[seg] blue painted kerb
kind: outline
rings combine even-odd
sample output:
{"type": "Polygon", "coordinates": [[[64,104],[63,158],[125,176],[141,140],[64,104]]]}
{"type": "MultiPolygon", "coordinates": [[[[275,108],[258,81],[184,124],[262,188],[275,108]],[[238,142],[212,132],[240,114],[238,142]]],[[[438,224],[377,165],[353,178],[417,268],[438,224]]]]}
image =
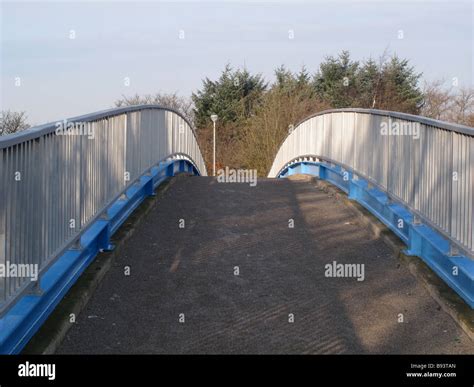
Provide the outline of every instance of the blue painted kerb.
{"type": "Polygon", "coordinates": [[[20,352],[44,322],[77,279],[100,251],[110,249],[110,238],[128,217],[143,201],[146,197],[154,194],[154,190],[168,177],[180,172],[188,172],[199,176],[198,170],[192,163],[183,159],[179,159],[163,163],[151,169],[149,173],[141,177],[137,184],[129,188],[123,197],[114,202],[106,211],[106,216],[94,222],[88,228],[81,237],[81,248],[68,250],[54,262],[40,278],[41,295],[28,294],[22,297],[8,311],[0,320],[0,354],[16,354],[20,352]]]}
{"type": "Polygon", "coordinates": [[[295,174],[308,174],[316,176],[333,184],[348,194],[349,198],[361,204],[378,218],[407,245],[406,254],[418,256],[459,295],[463,298],[470,307],[474,309],[474,261],[465,255],[453,256],[449,255],[450,247],[449,241],[434,229],[424,224],[414,223],[414,217],[411,211],[405,207],[390,201],[386,193],[376,188],[370,188],[367,181],[360,178],[354,179],[351,173],[338,166],[332,166],[323,162],[300,161],[285,168],[278,177],[285,177],[295,174]]]}

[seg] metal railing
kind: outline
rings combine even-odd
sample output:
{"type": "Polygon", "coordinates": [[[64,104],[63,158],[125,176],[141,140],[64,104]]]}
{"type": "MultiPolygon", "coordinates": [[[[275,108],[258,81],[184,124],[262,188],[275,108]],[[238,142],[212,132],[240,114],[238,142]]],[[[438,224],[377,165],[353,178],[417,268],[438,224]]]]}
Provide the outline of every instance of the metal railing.
{"type": "Polygon", "coordinates": [[[400,202],[411,210],[425,222],[447,237],[455,248],[459,249],[472,258],[474,251],[474,128],[447,123],[418,116],[393,112],[363,109],[336,109],[322,112],[312,116],[299,123],[283,142],[276,156],[268,176],[277,177],[285,167],[301,157],[313,157],[337,164],[359,176],[386,192],[391,199],[400,202]]]}
{"type": "MultiPolygon", "coordinates": [[[[0,138],[0,265],[12,267],[20,264],[37,265],[40,272],[45,270],[67,247],[74,243],[85,229],[113,202],[119,197],[153,166],[172,157],[187,158],[203,176],[208,174],[193,130],[187,120],[176,111],[158,106],[144,105],[109,110],[44,125],[0,138]]],[[[0,276],[0,312],[5,310],[20,295],[32,287],[31,279],[11,276],[0,276]]]]}

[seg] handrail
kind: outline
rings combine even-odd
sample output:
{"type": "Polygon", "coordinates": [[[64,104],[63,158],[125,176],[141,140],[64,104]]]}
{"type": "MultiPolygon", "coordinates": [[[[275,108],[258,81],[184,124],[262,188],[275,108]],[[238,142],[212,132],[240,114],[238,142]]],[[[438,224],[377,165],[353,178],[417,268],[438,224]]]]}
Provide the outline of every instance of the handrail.
{"type": "Polygon", "coordinates": [[[269,173],[268,177],[278,177],[289,164],[302,157],[312,157],[324,159],[340,165],[382,189],[389,196],[404,205],[472,257],[474,252],[474,128],[430,119],[409,114],[369,109],[351,109],[328,110],[314,114],[301,121],[288,135],[281,144],[269,173]],[[383,134],[381,128],[392,128],[395,123],[402,127],[417,128],[420,136],[417,140],[413,135],[383,134]]]}
{"type": "MultiPolygon", "coordinates": [[[[150,109],[155,109],[168,111],[174,113],[179,116],[188,124],[194,135],[196,138],[196,134],[195,130],[189,121],[182,113],[175,109],[166,107],[159,105],[143,104],[141,105],[135,105],[116,108],[112,108],[65,119],[69,122],[90,122],[123,114],[150,109]]],[[[2,136],[0,136],[0,149],[28,140],[37,138],[46,134],[54,132],[58,121],[55,121],[29,128],[25,130],[18,132],[2,136]]]]}
{"type": "Polygon", "coordinates": [[[345,112],[363,113],[396,118],[414,122],[418,122],[423,124],[461,133],[470,135],[474,135],[474,128],[459,124],[446,122],[423,116],[393,111],[362,108],[339,108],[337,109],[329,109],[318,112],[308,116],[298,122],[295,126],[296,127],[305,121],[314,117],[330,113],[345,112]]]}

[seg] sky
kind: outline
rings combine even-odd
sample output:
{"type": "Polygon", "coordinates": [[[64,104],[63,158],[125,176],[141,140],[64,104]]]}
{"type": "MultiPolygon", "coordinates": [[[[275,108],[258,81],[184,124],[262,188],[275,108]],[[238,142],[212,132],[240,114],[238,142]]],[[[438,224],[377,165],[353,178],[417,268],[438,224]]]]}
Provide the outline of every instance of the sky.
{"type": "Polygon", "coordinates": [[[349,50],[353,59],[379,58],[385,50],[408,60],[426,80],[444,79],[449,85],[455,77],[459,86],[472,86],[474,82],[474,9],[472,1],[294,1],[288,0],[255,2],[251,1],[96,1],[79,2],[61,1],[0,1],[1,26],[0,31],[0,110],[26,111],[29,123],[35,125],[110,108],[122,95],[172,93],[188,96],[202,86],[202,78],[216,79],[227,63],[262,75],[272,81],[274,69],[282,64],[295,72],[304,66],[313,74],[325,57],[349,50]]]}

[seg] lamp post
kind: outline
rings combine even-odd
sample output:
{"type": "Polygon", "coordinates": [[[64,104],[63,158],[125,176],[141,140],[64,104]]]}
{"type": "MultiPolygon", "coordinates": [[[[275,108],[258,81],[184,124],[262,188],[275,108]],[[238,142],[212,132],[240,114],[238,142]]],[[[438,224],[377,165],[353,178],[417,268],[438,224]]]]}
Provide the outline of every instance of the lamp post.
{"type": "Polygon", "coordinates": [[[218,118],[219,117],[215,114],[213,114],[210,116],[213,123],[213,176],[215,176],[216,158],[216,122],[218,118]]]}

